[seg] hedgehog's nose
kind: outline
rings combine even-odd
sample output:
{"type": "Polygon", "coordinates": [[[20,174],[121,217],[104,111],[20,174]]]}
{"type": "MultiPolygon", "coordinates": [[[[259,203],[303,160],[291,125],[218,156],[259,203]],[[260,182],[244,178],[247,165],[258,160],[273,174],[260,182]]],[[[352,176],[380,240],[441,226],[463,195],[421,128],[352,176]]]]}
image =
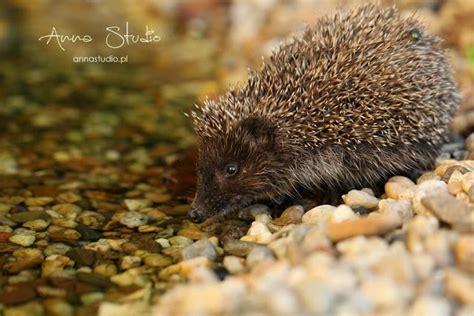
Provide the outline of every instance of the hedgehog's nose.
{"type": "Polygon", "coordinates": [[[188,214],[188,215],[193,223],[201,223],[206,219],[204,214],[201,212],[200,212],[198,208],[191,208],[191,209],[188,214]]]}

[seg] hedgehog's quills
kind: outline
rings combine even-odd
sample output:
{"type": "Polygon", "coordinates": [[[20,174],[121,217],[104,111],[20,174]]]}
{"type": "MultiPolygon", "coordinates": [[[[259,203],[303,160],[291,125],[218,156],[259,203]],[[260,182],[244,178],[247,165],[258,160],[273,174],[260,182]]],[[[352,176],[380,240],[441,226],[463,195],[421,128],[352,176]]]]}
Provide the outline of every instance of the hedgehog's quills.
{"type": "Polygon", "coordinates": [[[447,138],[449,124],[458,104],[458,95],[447,59],[438,37],[430,34],[413,18],[403,19],[394,8],[383,9],[373,5],[366,5],[356,10],[322,18],[302,36],[281,47],[259,71],[251,73],[245,87],[234,89],[214,101],[208,99],[191,114],[199,139],[198,178],[198,190],[189,215],[193,221],[200,222],[211,216],[242,207],[262,198],[275,199],[284,196],[296,195],[300,188],[323,192],[339,192],[351,188],[370,187],[392,175],[428,167],[434,159],[440,146],[447,138]]]}

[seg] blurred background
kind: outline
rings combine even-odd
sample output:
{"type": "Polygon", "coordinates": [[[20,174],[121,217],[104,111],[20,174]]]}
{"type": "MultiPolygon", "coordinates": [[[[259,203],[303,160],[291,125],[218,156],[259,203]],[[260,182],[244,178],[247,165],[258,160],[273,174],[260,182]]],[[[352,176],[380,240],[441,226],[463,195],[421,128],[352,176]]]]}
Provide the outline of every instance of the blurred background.
{"type": "MultiPolygon", "coordinates": [[[[0,225],[4,225],[0,233],[0,315],[43,315],[43,309],[50,315],[95,315],[102,302],[152,302],[185,278],[173,272],[182,260],[181,250],[191,241],[209,237],[216,242],[225,238],[238,239],[248,231],[247,218],[199,226],[188,221],[186,216],[194,191],[195,138],[189,119],[182,115],[207,96],[214,97],[232,85],[245,83],[249,68],[258,68],[264,58],[291,34],[297,35],[320,16],[344,8],[360,5],[366,0],[140,0],[0,0],[0,225]],[[29,244],[7,242],[14,233],[31,240],[20,225],[41,213],[48,220],[29,244]],[[131,41],[140,41],[113,50],[105,44],[111,26],[119,35],[113,33],[114,43],[118,44],[125,34],[127,23],[131,41]],[[44,261],[43,250],[60,241],[74,247],[66,256],[49,255],[44,261]],[[128,241],[117,248],[97,251],[90,244],[102,238],[128,241]],[[81,57],[99,57],[126,58],[127,62],[74,62],[81,57]],[[127,254],[153,254],[154,261],[132,261],[127,254]],[[146,29],[158,40],[146,44],[146,29]],[[50,208],[62,214],[49,221],[50,208]],[[20,249],[31,244],[28,258],[20,249]],[[147,214],[143,225],[129,222],[143,219],[142,214],[147,214]],[[187,241],[170,245],[172,237],[187,241]]],[[[462,104],[452,126],[456,133],[466,136],[474,130],[474,0],[379,0],[384,5],[397,5],[403,14],[418,16],[432,32],[440,34],[449,53],[462,96],[462,104]]],[[[372,291],[381,293],[381,302],[399,302],[413,293],[439,292],[441,270],[434,270],[432,260],[423,253],[423,274],[432,274],[434,282],[423,280],[422,291],[405,286],[396,291],[389,287],[373,287],[372,291]]],[[[451,231],[432,230],[416,224],[422,237],[430,231],[429,247],[443,261],[453,260],[447,252],[451,231]]],[[[301,287],[311,298],[311,306],[330,306],[334,296],[318,283],[318,287],[301,287]],[[320,297],[313,301],[314,290],[320,297]]],[[[397,257],[401,258],[389,270],[412,276],[397,245],[398,249],[380,262],[381,266],[397,257]]],[[[308,234],[324,251],[339,256],[334,247],[326,246],[324,238],[308,234]]],[[[364,254],[375,245],[380,256],[380,239],[362,246],[358,240],[356,246],[364,254]]],[[[221,252],[214,268],[219,279],[230,273],[219,264],[226,248],[221,252]]],[[[287,287],[276,293],[281,306],[292,302],[292,296],[283,297],[287,287]]],[[[452,313],[444,301],[428,310],[452,313]]],[[[230,304],[234,298],[209,300],[213,311],[215,303],[230,304]]],[[[451,284],[458,294],[458,282],[469,289],[469,281],[462,279],[451,284]]],[[[450,169],[461,175],[469,169],[453,165],[450,169]]],[[[215,279],[214,275],[198,274],[194,282],[205,277],[215,279]]],[[[300,259],[297,251],[288,251],[290,257],[300,259]]],[[[386,238],[399,241],[399,233],[386,238]]],[[[172,298],[168,303],[173,311],[176,306],[172,298]]],[[[115,309],[109,309],[108,315],[118,315],[115,309]]],[[[149,315],[135,310],[131,313],[138,315],[149,315]]],[[[190,300],[186,306],[194,307],[195,301],[190,300]]],[[[466,251],[467,264],[472,252],[466,251]]],[[[355,301],[359,300],[360,292],[355,292],[355,301]]],[[[254,258],[267,258],[260,253],[254,258]]],[[[455,146],[463,146],[462,138],[455,146]]],[[[260,301],[267,297],[254,296],[260,301]]],[[[121,314],[130,315],[129,309],[121,314]]]]}
{"type": "MultiPolygon", "coordinates": [[[[262,56],[268,56],[289,34],[297,34],[323,14],[333,12],[339,7],[350,7],[365,2],[361,0],[298,0],[294,1],[274,0],[223,1],[215,0],[86,0],[64,1],[42,0],[3,0],[0,5],[0,173],[20,173],[24,170],[43,170],[49,166],[78,162],[82,167],[101,163],[121,167],[134,172],[143,172],[156,165],[193,166],[179,162],[186,150],[193,147],[195,140],[190,123],[183,113],[207,96],[211,97],[225,90],[229,85],[245,82],[248,68],[260,66],[262,56]],[[160,37],[158,42],[130,44],[117,49],[108,48],[105,41],[110,26],[119,27],[122,34],[128,21],[130,34],[145,36],[146,27],[160,37]],[[90,43],[63,41],[63,51],[54,37],[48,45],[40,36],[51,35],[53,26],[59,35],[80,36],[88,35],[93,39],[90,43]],[[127,56],[127,63],[75,63],[72,58],[80,56],[110,56],[127,56]]],[[[474,61],[474,0],[383,0],[384,5],[396,4],[407,15],[415,13],[430,29],[443,37],[450,52],[463,98],[461,109],[453,125],[458,133],[467,134],[474,125],[473,75],[474,61]]]]}

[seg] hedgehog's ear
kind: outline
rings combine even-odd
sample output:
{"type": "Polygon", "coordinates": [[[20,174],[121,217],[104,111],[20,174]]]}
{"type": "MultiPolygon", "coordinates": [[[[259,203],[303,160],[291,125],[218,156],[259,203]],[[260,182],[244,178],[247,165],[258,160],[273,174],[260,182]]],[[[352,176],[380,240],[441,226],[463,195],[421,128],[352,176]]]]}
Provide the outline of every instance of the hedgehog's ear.
{"type": "Polygon", "coordinates": [[[256,145],[262,147],[273,146],[275,138],[274,131],[270,123],[266,120],[261,118],[255,117],[250,117],[252,118],[247,118],[242,121],[240,126],[245,133],[243,134],[248,136],[250,141],[256,145]]]}

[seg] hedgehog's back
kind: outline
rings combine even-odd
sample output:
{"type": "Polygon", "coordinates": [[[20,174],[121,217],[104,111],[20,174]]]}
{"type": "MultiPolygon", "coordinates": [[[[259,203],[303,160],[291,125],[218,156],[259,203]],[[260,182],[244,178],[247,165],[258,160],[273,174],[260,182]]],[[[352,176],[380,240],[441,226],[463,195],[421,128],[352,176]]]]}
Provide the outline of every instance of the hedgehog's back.
{"type": "Polygon", "coordinates": [[[366,5],[354,11],[320,19],[314,27],[307,30],[303,36],[280,48],[262,70],[253,75],[243,93],[250,101],[250,112],[270,116],[293,143],[314,147],[331,144],[353,145],[367,143],[380,147],[393,146],[421,141],[437,145],[445,140],[449,124],[458,102],[458,97],[446,56],[437,37],[426,32],[416,20],[402,18],[394,8],[381,9],[373,5],[366,5]]]}

